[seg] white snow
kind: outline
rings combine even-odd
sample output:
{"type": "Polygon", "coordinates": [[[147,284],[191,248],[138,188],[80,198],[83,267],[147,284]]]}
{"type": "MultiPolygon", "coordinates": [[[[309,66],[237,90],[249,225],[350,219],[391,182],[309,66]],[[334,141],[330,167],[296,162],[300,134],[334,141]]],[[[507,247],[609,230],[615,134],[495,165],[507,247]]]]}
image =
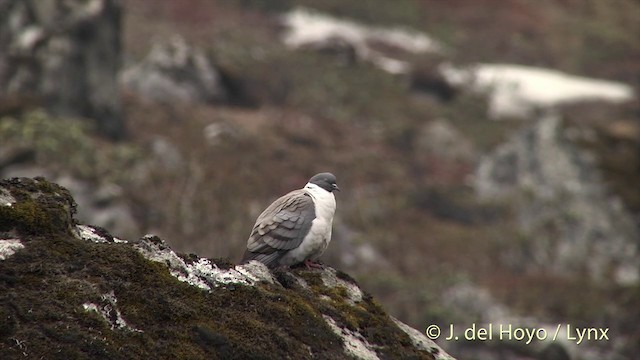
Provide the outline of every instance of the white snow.
{"type": "Polygon", "coordinates": [[[0,260],[4,260],[15,254],[19,250],[25,247],[19,239],[0,239],[0,260]]]}
{"type": "Polygon", "coordinates": [[[429,52],[439,53],[443,51],[443,46],[423,33],[397,28],[386,28],[366,26],[352,21],[335,18],[310,9],[297,8],[284,15],[283,22],[288,29],[283,38],[285,45],[294,48],[341,41],[351,45],[360,59],[370,61],[387,72],[398,74],[407,73],[410,69],[409,63],[389,57],[371,48],[369,44],[373,42],[383,43],[413,54],[429,52]]]}
{"type": "Polygon", "coordinates": [[[471,67],[461,69],[448,65],[443,65],[440,70],[447,80],[455,85],[470,86],[471,90],[489,93],[489,115],[495,119],[506,117],[522,117],[530,115],[536,110],[552,108],[559,105],[586,100],[597,100],[617,103],[631,100],[635,95],[631,86],[621,83],[571,75],[556,70],[510,64],[478,64],[471,67]]]}

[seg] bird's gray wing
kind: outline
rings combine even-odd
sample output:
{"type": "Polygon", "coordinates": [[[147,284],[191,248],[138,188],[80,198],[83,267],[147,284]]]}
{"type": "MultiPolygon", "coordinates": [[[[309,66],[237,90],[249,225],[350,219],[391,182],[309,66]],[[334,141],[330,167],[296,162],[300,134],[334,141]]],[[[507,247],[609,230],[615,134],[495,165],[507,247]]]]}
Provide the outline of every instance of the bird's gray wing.
{"type": "Polygon", "coordinates": [[[312,222],[315,217],[315,207],[311,196],[303,190],[295,190],[278,199],[267,208],[257,219],[247,243],[247,249],[242,262],[256,259],[268,265],[275,265],[281,256],[283,256],[286,252],[299,246],[310,229],[312,222]]]}

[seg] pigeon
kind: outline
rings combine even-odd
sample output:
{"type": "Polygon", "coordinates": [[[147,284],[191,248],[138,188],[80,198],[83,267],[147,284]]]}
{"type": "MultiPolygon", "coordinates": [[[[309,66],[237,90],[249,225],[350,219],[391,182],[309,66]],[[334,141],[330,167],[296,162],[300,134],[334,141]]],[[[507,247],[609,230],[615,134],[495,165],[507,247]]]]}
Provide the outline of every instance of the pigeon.
{"type": "Polygon", "coordinates": [[[316,262],[326,249],[331,239],[333,219],[336,207],[334,192],[340,190],[336,182],[336,178],[332,173],[325,172],[314,175],[302,189],[292,191],[276,200],[262,212],[257,219],[247,242],[247,247],[241,263],[256,260],[265,264],[269,268],[294,266],[302,263],[308,268],[323,268],[320,264],[316,262]]]}

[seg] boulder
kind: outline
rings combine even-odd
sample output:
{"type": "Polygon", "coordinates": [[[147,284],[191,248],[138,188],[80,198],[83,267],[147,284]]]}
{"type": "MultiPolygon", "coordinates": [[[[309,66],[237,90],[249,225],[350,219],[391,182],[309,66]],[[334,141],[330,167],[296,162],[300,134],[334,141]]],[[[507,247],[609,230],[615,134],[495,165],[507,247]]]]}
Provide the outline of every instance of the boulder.
{"type": "Polygon", "coordinates": [[[226,102],[229,98],[229,94],[226,88],[221,74],[210,59],[202,49],[189,45],[181,36],[175,36],[167,41],[160,41],[155,43],[149,53],[142,61],[127,68],[121,75],[121,84],[126,90],[148,101],[169,102],[180,101],[190,103],[217,103],[226,102]]]}
{"type": "Polygon", "coordinates": [[[587,274],[592,280],[600,282],[614,281],[622,285],[636,285],[640,279],[640,266],[637,260],[640,253],[638,247],[639,231],[633,217],[620,200],[608,191],[597,166],[590,154],[576,146],[563,131],[560,117],[552,112],[540,118],[535,124],[514,135],[505,143],[482,159],[477,169],[474,186],[481,199],[510,199],[516,206],[519,227],[529,240],[523,244],[519,255],[510,254],[506,261],[521,270],[541,270],[561,276],[566,276],[587,274]]]}

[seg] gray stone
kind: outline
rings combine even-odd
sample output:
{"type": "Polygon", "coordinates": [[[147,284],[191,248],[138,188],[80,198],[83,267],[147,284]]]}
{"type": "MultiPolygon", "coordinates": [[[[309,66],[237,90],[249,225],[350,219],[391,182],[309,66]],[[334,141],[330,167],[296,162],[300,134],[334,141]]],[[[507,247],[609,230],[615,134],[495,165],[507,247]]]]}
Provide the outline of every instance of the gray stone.
{"type": "Polygon", "coordinates": [[[195,103],[211,103],[224,102],[229,98],[220,74],[204,51],[196,47],[190,46],[181,36],[175,36],[167,42],[156,42],[150,52],[142,61],[127,68],[123,73],[120,80],[123,87],[127,90],[149,101],[167,102],[180,101],[195,103]]]}
{"type": "Polygon", "coordinates": [[[620,284],[629,285],[637,283],[639,279],[638,247],[637,240],[640,234],[632,216],[624,207],[621,202],[607,191],[598,168],[589,154],[578,149],[563,133],[559,117],[552,113],[541,117],[537,123],[514,136],[482,160],[477,170],[474,187],[481,199],[507,199],[516,205],[519,228],[529,239],[519,253],[512,253],[506,256],[513,265],[525,270],[535,269],[549,271],[563,276],[587,273],[595,281],[615,281],[620,284]]]}
{"type": "Polygon", "coordinates": [[[119,0],[76,0],[70,1],[42,0],[2,0],[0,4],[0,98],[4,102],[18,103],[27,106],[42,106],[55,115],[84,117],[94,119],[99,130],[109,136],[118,138],[124,135],[121,105],[116,75],[120,66],[120,54],[121,12],[119,0]]]}

